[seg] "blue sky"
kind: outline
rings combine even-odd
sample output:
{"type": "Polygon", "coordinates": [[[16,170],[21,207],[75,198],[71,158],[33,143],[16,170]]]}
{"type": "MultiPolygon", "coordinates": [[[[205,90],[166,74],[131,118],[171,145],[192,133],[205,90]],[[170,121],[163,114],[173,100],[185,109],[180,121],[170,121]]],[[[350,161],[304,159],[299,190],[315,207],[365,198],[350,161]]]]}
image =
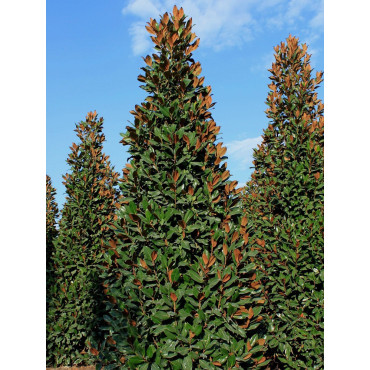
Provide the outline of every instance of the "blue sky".
{"type": "MultiPolygon", "coordinates": [[[[104,150],[119,173],[125,165],[127,157],[126,150],[119,142],[120,136],[131,118],[129,111],[145,99],[145,92],[139,88],[137,77],[144,63],[140,57],[152,52],[152,43],[144,26],[150,17],[158,19],[160,14],[172,10],[174,4],[183,7],[187,15],[193,18],[194,30],[200,38],[200,45],[193,57],[201,63],[206,85],[212,85],[213,98],[217,103],[212,113],[217,124],[221,126],[220,139],[228,148],[228,166],[234,178],[242,185],[251,177],[252,150],[259,142],[262,131],[268,124],[264,111],[269,82],[267,70],[273,61],[273,48],[291,33],[307,43],[312,57],[312,66],[317,70],[324,70],[323,0],[186,0],[177,2],[164,0],[111,0],[107,1],[87,0],[57,2],[48,0],[46,11],[47,98],[46,103],[47,145],[46,168],[57,191],[57,201],[61,208],[66,194],[61,177],[69,170],[66,160],[72,143],[77,140],[74,130],[76,122],[82,121],[88,111],[95,110],[105,119],[104,130],[107,139],[104,150]]],[[[319,97],[323,100],[323,88],[319,88],[319,97]]]]}

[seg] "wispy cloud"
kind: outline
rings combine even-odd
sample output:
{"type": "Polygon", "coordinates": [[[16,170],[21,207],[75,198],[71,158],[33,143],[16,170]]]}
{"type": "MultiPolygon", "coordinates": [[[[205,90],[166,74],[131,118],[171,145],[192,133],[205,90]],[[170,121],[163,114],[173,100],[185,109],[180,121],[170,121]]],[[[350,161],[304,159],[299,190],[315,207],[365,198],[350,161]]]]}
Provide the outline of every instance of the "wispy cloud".
{"type": "MultiPolygon", "coordinates": [[[[324,31],[324,4],[323,0],[292,0],[288,1],[278,0],[263,0],[259,7],[265,11],[258,24],[263,25],[271,31],[277,29],[281,30],[284,28],[287,32],[299,37],[301,43],[306,43],[309,47],[308,52],[312,55],[311,64],[315,69],[323,46],[316,42],[322,39],[322,35],[324,31]]],[[[259,62],[252,66],[251,69],[254,72],[266,73],[267,69],[271,68],[271,64],[275,61],[272,50],[259,57],[259,62]]]]}
{"type": "Polygon", "coordinates": [[[240,45],[251,38],[253,29],[254,21],[251,15],[250,9],[252,4],[257,3],[257,0],[205,0],[201,1],[189,0],[178,1],[166,0],[130,0],[127,6],[123,8],[122,13],[125,15],[132,15],[141,19],[130,26],[130,33],[132,37],[133,45],[133,51],[135,55],[142,53],[145,44],[142,38],[148,39],[148,35],[141,32],[138,28],[138,24],[140,23],[145,32],[144,24],[148,21],[149,17],[157,18],[166,11],[171,11],[175,3],[178,7],[182,6],[187,14],[190,14],[193,19],[194,29],[198,36],[201,38],[203,47],[210,47],[218,51],[224,47],[240,45]],[[134,44],[138,42],[140,46],[134,44]]]}
{"type": "Polygon", "coordinates": [[[310,26],[312,29],[319,30],[323,30],[324,20],[324,15],[323,2],[318,13],[312,18],[310,22],[310,26]]]}
{"type": "Polygon", "coordinates": [[[128,4],[122,11],[123,14],[132,14],[137,16],[141,18],[155,17],[161,13],[163,6],[160,1],[146,0],[130,0],[128,4]]]}
{"type": "Polygon", "coordinates": [[[172,11],[173,5],[182,6],[187,14],[193,18],[194,30],[201,39],[202,48],[211,48],[217,51],[229,47],[239,46],[251,40],[267,28],[280,28],[286,25],[292,26],[306,24],[307,33],[314,34],[323,30],[323,0],[267,0],[177,0],[129,0],[127,5],[123,9],[121,13],[139,18],[130,25],[130,34],[132,38],[133,53],[139,56],[150,49],[151,43],[144,27],[150,17],[157,18],[166,11],[172,11]]]}
{"type": "Polygon", "coordinates": [[[132,38],[132,48],[134,55],[142,55],[152,47],[152,43],[151,41],[147,36],[147,30],[143,27],[142,22],[134,22],[130,27],[129,32],[132,38]]]}
{"type": "Polygon", "coordinates": [[[262,16],[264,20],[262,23],[266,23],[266,25],[272,29],[277,28],[281,29],[283,27],[288,26],[293,29],[297,26],[306,31],[323,32],[323,17],[324,5],[323,0],[294,0],[284,1],[262,0],[262,6],[265,1],[268,3],[263,7],[264,13],[262,16]]]}
{"type": "Polygon", "coordinates": [[[254,138],[248,138],[241,140],[235,140],[225,144],[227,148],[227,155],[232,166],[234,168],[239,171],[244,171],[248,170],[252,166],[253,156],[253,149],[256,149],[258,144],[260,144],[262,140],[261,136],[254,138]]]}

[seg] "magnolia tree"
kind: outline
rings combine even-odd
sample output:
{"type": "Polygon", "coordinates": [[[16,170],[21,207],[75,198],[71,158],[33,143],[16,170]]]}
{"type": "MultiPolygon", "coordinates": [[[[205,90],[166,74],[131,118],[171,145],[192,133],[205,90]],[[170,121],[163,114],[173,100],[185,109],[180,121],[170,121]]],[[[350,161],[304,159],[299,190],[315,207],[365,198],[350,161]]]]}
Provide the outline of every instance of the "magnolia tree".
{"type": "Polygon", "coordinates": [[[112,238],[113,233],[110,227],[115,217],[115,212],[118,199],[117,181],[118,175],[112,168],[107,156],[102,152],[102,146],[105,139],[103,132],[103,118],[98,119],[96,112],[87,114],[86,121],[78,123],[76,130],[80,143],[72,145],[70,154],[67,161],[72,171],[64,177],[67,195],[61,218],[59,235],[52,258],[55,278],[47,321],[47,364],[52,366],[63,365],[94,364],[101,335],[99,329],[102,317],[105,313],[104,294],[100,277],[103,258],[105,241],[112,238]]]}
{"type": "Polygon", "coordinates": [[[121,187],[123,203],[114,226],[115,236],[110,242],[106,260],[109,267],[105,275],[106,293],[109,297],[105,327],[106,339],[102,355],[112,368],[123,366],[138,369],[160,369],[223,368],[265,366],[268,362],[263,354],[265,340],[260,328],[262,302],[259,278],[262,274],[249,259],[256,253],[250,250],[246,230],[247,218],[243,216],[235,180],[230,182],[225,157],[226,149],[217,139],[219,128],[212,118],[210,110],[213,106],[210,86],[204,86],[200,63],[194,61],[192,53],[200,44],[192,30],[192,19],[187,19],[183,11],[175,6],[172,14],[165,13],[158,21],[151,19],[147,26],[156,52],[144,58],[146,65],[138,79],[143,83],[142,87],[148,94],[144,102],[133,109],[134,122],[123,135],[122,143],[128,146],[129,162],[124,170],[124,177],[121,187]]]}
{"type": "Polygon", "coordinates": [[[324,176],[323,172],[324,156],[324,128],[323,105],[317,96],[316,90],[322,80],[322,72],[317,72],[314,78],[306,44],[300,45],[297,38],[289,36],[285,42],[275,48],[275,60],[270,71],[271,84],[267,99],[267,116],[270,120],[270,124],[264,132],[262,144],[254,153],[254,163],[255,169],[251,181],[247,184],[244,207],[249,220],[251,241],[258,252],[256,260],[264,274],[262,281],[263,292],[267,302],[263,311],[269,331],[267,356],[279,368],[318,368],[323,366],[323,269],[324,257],[323,250],[324,176]]]}

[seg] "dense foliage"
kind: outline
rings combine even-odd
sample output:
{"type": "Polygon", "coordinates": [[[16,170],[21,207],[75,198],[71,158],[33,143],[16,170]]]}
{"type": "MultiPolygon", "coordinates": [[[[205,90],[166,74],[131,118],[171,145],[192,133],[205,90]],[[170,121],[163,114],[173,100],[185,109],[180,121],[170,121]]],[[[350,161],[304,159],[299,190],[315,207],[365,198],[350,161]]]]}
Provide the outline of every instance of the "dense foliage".
{"type": "Polygon", "coordinates": [[[46,296],[47,310],[49,300],[50,288],[53,284],[53,279],[54,277],[51,257],[53,253],[54,249],[54,242],[58,234],[58,230],[56,226],[59,214],[58,207],[57,203],[55,199],[56,191],[51,182],[51,178],[46,174],[46,296]]]}
{"type": "Polygon", "coordinates": [[[57,202],[55,201],[56,189],[52,185],[51,178],[46,174],[46,242],[47,250],[46,248],[47,257],[47,261],[51,260],[50,259],[51,252],[53,248],[52,243],[55,238],[58,234],[57,226],[57,220],[59,212],[57,202]]]}
{"type": "Polygon", "coordinates": [[[66,201],[62,213],[59,236],[55,245],[55,251],[52,257],[56,283],[52,288],[52,298],[48,312],[47,323],[47,364],[52,365],[90,364],[96,362],[94,357],[97,353],[96,344],[100,339],[99,327],[104,313],[105,306],[103,300],[104,294],[100,274],[100,265],[102,260],[104,240],[109,240],[113,234],[109,226],[113,220],[118,198],[118,192],[116,188],[118,175],[111,167],[108,157],[102,153],[102,146],[105,138],[102,132],[103,118],[97,119],[96,112],[87,114],[86,121],[76,125],[76,131],[81,143],[72,145],[71,152],[67,161],[71,169],[71,173],[64,176],[67,195],[66,201]]]}
{"type": "Polygon", "coordinates": [[[317,97],[316,90],[322,80],[322,72],[316,72],[316,77],[312,77],[312,70],[306,44],[300,46],[297,38],[289,36],[285,42],[276,47],[275,61],[272,65],[270,91],[267,98],[267,117],[271,120],[268,128],[264,131],[262,144],[254,153],[255,170],[250,181],[247,185],[245,199],[245,208],[251,223],[250,234],[251,240],[258,245],[257,260],[265,274],[262,286],[267,302],[264,311],[269,328],[268,344],[269,350],[267,356],[280,368],[323,368],[323,277],[324,272],[323,235],[324,177],[323,171],[324,139],[324,130],[323,105],[317,97]]]}
{"type": "Polygon", "coordinates": [[[110,251],[105,255],[109,268],[106,274],[106,292],[109,296],[108,313],[105,317],[107,336],[102,357],[111,363],[107,369],[123,366],[136,369],[251,368],[258,366],[263,367],[268,363],[262,353],[265,340],[259,331],[262,303],[259,279],[261,274],[248,259],[257,252],[250,251],[246,232],[247,218],[243,216],[236,181],[230,181],[225,159],[226,148],[216,141],[219,128],[213,120],[209,109],[213,106],[210,86],[204,86],[200,63],[193,60],[192,53],[200,44],[192,30],[192,20],[185,17],[183,10],[174,7],[172,15],[164,14],[159,22],[151,19],[146,28],[152,36],[156,53],[145,58],[144,74],[137,78],[145,84],[141,87],[148,93],[146,101],[132,111],[134,122],[123,135],[122,143],[127,146],[131,156],[126,168],[121,186],[123,201],[115,227],[115,238],[110,241],[110,251]]]}
{"type": "Polygon", "coordinates": [[[47,366],[65,366],[98,364],[98,368],[165,369],[303,368],[316,369],[323,368],[324,194],[324,106],[316,95],[324,74],[318,71],[314,77],[306,44],[291,36],[275,48],[275,61],[272,65],[266,113],[270,122],[262,137],[262,143],[254,152],[254,174],[243,190],[230,177],[226,161],[226,149],[218,139],[220,128],[213,120],[211,87],[204,85],[200,63],[194,61],[192,53],[200,44],[192,29],[192,20],[175,6],[172,14],[165,13],[158,21],[151,19],[146,28],[151,35],[155,52],[145,57],[144,73],[137,78],[148,95],[131,113],[135,119],[122,136],[121,143],[128,148],[129,156],[118,191],[118,176],[103,151],[103,119],[91,112],[76,127],[79,144],[73,144],[67,161],[71,171],[64,176],[67,196],[58,228],[59,211],[50,177],[46,175],[46,246],[47,366]]]}

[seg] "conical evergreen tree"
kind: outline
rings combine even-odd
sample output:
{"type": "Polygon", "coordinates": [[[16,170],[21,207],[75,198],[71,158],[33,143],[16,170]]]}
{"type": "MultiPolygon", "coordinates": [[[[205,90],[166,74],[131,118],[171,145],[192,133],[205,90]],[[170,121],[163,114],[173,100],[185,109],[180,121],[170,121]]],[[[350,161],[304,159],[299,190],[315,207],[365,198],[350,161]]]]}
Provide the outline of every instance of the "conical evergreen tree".
{"type": "Polygon", "coordinates": [[[95,362],[100,338],[99,328],[105,305],[103,301],[104,294],[100,276],[101,272],[100,267],[104,250],[105,241],[112,239],[112,232],[110,226],[115,216],[118,198],[118,192],[116,188],[118,175],[112,168],[107,156],[102,151],[102,146],[105,139],[103,132],[103,118],[98,119],[96,112],[87,114],[86,121],[76,125],[76,131],[81,143],[72,145],[71,152],[67,161],[71,169],[71,173],[64,176],[67,195],[60,223],[60,232],[53,257],[56,280],[53,290],[53,296],[48,314],[47,329],[47,364],[54,365],[90,364],[95,362]]]}
{"type": "Polygon", "coordinates": [[[246,188],[245,207],[251,226],[250,230],[251,242],[255,243],[259,251],[257,258],[265,273],[262,284],[267,303],[264,310],[269,328],[268,346],[270,351],[267,357],[272,358],[277,368],[321,368],[323,364],[323,214],[324,197],[323,158],[324,122],[323,105],[317,96],[316,90],[322,80],[322,72],[317,72],[316,77],[312,77],[312,69],[306,44],[300,46],[297,38],[289,36],[285,42],[275,48],[275,61],[272,65],[270,91],[267,98],[267,117],[271,120],[268,128],[264,131],[262,144],[254,153],[255,170],[249,183],[246,188]]]}
{"type": "Polygon", "coordinates": [[[248,256],[246,227],[247,219],[241,216],[240,202],[235,189],[238,182],[229,180],[229,172],[224,161],[226,150],[216,139],[219,128],[212,119],[210,109],[213,105],[210,86],[204,86],[200,63],[193,60],[192,53],[200,44],[192,30],[192,20],[185,17],[183,10],[174,6],[173,15],[164,14],[159,22],[151,19],[146,28],[152,36],[157,53],[145,58],[144,74],[137,79],[145,83],[142,88],[149,93],[145,102],[133,110],[134,122],[123,136],[122,143],[129,146],[130,162],[124,172],[124,180],[121,186],[124,202],[118,214],[120,219],[115,225],[116,239],[111,241],[111,249],[107,258],[112,270],[106,275],[107,293],[110,297],[106,354],[109,362],[137,369],[171,369],[252,367],[257,363],[266,364],[262,352],[264,340],[258,331],[261,310],[260,285],[253,264],[246,265],[248,256]]]}
{"type": "Polygon", "coordinates": [[[53,243],[56,238],[58,234],[58,230],[56,226],[59,214],[58,207],[57,203],[55,199],[56,189],[52,186],[51,179],[47,174],[46,176],[46,271],[47,277],[46,275],[47,298],[46,300],[48,308],[50,288],[53,283],[53,275],[52,261],[51,257],[55,248],[53,243]]]}

